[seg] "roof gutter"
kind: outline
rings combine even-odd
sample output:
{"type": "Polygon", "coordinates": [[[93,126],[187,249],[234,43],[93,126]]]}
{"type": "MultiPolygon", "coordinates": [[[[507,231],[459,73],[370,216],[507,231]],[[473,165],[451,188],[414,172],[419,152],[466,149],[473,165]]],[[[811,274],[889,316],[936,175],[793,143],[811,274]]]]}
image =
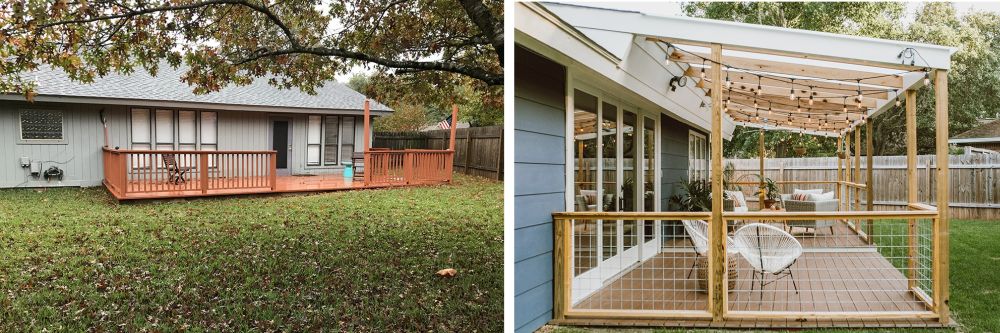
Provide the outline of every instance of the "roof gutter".
{"type": "MultiPolygon", "coordinates": [[[[245,105],[216,103],[175,101],[131,99],[94,97],[65,96],[53,95],[39,95],[34,98],[34,102],[82,104],[114,105],[173,108],[186,108],[208,110],[244,111],[255,112],[336,114],[364,115],[363,109],[336,109],[278,106],[245,105]]],[[[0,100],[13,101],[25,101],[24,95],[0,94],[0,100]]],[[[371,110],[371,114],[383,116],[392,114],[393,110],[371,110]]]]}

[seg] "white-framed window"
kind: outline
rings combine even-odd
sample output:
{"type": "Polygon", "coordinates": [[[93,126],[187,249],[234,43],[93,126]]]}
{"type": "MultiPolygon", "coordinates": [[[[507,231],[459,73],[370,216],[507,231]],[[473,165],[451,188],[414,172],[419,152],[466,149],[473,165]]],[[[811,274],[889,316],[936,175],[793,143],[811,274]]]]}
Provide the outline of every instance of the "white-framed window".
{"type": "Polygon", "coordinates": [[[322,116],[316,115],[311,115],[308,117],[307,136],[307,165],[314,166],[320,166],[322,141],[322,116]]]}
{"type": "Polygon", "coordinates": [[[705,135],[694,131],[689,131],[689,139],[688,137],[689,149],[688,154],[689,158],[688,179],[691,180],[708,180],[709,163],[708,154],[708,143],[705,135]]]}
{"type": "Polygon", "coordinates": [[[35,143],[43,144],[64,143],[64,125],[63,112],[59,110],[24,109],[19,112],[19,135],[20,143],[28,144],[35,143]]]}
{"type": "Polygon", "coordinates": [[[351,159],[356,147],[358,135],[356,128],[357,116],[352,116],[322,115],[309,115],[307,123],[307,166],[328,166],[339,165],[351,159]]]}
{"type": "Polygon", "coordinates": [[[216,150],[218,140],[217,135],[217,112],[210,111],[177,110],[161,109],[153,110],[141,108],[132,108],[130,112],[130,127],[131,149],[142,150],[154,148],[158,150],[194,150],[198,149],[207,150],[216,150]]]}
{"type": "Polygon", "coordinates": [[[174,131],[174,110],[157,109],[155,112],[155,119],[154,121],[156,150],[173,150],[175,142],[174,131]]]}

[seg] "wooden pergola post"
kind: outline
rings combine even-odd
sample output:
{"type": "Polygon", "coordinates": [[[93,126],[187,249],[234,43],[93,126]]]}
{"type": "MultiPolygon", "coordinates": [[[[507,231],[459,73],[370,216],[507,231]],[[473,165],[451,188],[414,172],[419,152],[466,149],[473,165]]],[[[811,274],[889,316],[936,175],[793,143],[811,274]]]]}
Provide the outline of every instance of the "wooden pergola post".
{"type": "Polygon", "coordinates": [[[722,152],[722,70],[722,46],[718,44],[712,44],[711,49],[712,66],[711,70],[712,87],[711,91],[712,111],[711,117],[712,125],[710,134],[711,156],[711,186],[712,204],[711,220],[709,224],[709,259],[708,268],[710,272],[708,282],[709,289],[708,305],[714,321],[722,321],[725,313],[726,299],[726,286],[724,282],[726,265],[725,260],[725,248],[726,224],[722,217],[723,199],[722,173],[723,169],[722,152]]]}
{"type": "MultiPolygon", "coordinates": [[[[916,121],[916,91],[908,89],[905,93],[905,114],[907,165],[906,180],[907,178],[907,204],[914,204],[919,202],[918,182],[917,173],[917,144],[916,121]]],[[[908,285],[910,289],[917,287],[918,251],[918,246],[917,227],[915,218],[908,221],[908,228],[909,242],[908,246],[909,268],[909,274],[908,285]]]]}
{"type": "Polygon", "coordinates": [[[948,305],[949,297],[949,196],[950,186],[949,161],[948,127],[949,123],[948,92],[948,70],[938,69],[935,74],[934,90],[936,99],[935,103],[936,167],[936,193],[938,217],[933,229],[933,274],[934,290],[933,297],[936,310],[942,323],[947,323],[949,319],[949,309],[948,305]]]}
{"type": "MultiPolygon", "coordinates": [[[[860,188],[856,185],[860,183],[861,173],[860,169],[861,165],[861,129],[859,125],[854,131],[854,161],[854,175],[852,181],[855,185],[853,188],[853,195],[854,205],[852,210],[860,210],[860,188]]],[[[856,223],[861,223],[859,219],[856,223]]],[[[860,228],[860,224],[855,226],[860,228]]],[[[871,238],[870,233],[867,237],[871,238]]]]}
{"type": "Polygon", "coordinates": [[[449,142],[450,160],[447,167],[447,176],[449,183],[451,180],[453,175],[454,167],[454,163],[456,155],[456,141],[457,118],[458,108],[456,104],[452,104],[452,109],[450,129],[450,137],[449,142]]]}
{"type": "Polygon", "coordinates": [[[762,127],[759,131],[759,193],[759,205],[758,209],[763,209],[766,195],[763,190],[764,186],[765,162],[764,133],[764,129],[762,127]]]}
{"type": "Polygon", "coordinates": [[[837,164],[836,176],[837,182],[835,186],[835,190],[838,201],[838,210],[842,210],[844,199],[842,195],[842,188],[844,179],[843,176],[843,164],[844,160],[839,157],[840,152],[844,151],[844,139],[843,135],[839,135],[837,141],[837,149],[838,153],[837,164]]]}
{"type": "MultiPolygon", "coordinates": [[[[873,211],[873,190],[872,186],[873,182],[873,157],[872,128],[870,119],[865,123],[866,167],[866,178],[865,176],[866,192],[866,205],[867,211],[873,211]]],[[[867,223],[868,243],[872,244],[874,241],[873,235],[874,231],[873,219],[868,219],[867,223]]]]}

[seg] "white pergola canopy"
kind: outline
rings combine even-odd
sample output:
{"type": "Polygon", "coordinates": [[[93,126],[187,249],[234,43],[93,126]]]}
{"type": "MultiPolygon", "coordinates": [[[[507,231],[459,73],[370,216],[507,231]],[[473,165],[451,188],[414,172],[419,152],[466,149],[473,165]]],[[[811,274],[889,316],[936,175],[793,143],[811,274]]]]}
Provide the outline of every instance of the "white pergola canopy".
{"type": "Polygon", "coordinates": [[[932,45],[695,18],[654,16],[635,12],[559,4],[545,4],[549,9],[602,45],[616,46],[616,36],[638,36],[663,48],[668,56],[664,61],[676,62],[683,68],[688,80],[704,91],[703,102],[710,104],[711,79],[706,76],[718,62],[722,69],[724,113],[738,125],[776,130],[787,130],[825,136],[839,136],[895,104],[905,90],[923,87],[926,78],[933,79],[937,69],[948,69],[954,48],[932,45]],[[722,45],[722,61],[712,62],[710,49],[711,45],[722,45]]]}

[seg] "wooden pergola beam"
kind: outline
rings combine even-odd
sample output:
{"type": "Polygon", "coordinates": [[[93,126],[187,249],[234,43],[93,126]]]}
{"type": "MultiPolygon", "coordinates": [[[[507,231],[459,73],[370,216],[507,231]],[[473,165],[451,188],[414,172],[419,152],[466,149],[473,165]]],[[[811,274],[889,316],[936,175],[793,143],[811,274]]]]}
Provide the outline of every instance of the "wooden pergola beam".
{"type": "MultiPolygon", "coordinates": [[[[795,64],[786,62],[731,56],[723,56],[722,63],[732,67],[755,71],[779,74],[835,80],[849,84],[856,82],[852,80],[843,79],[864,78],[860,83],[895,88],[901,88],[903,84],[902,78],[897,75],[882,76],[886,74],[872,72],[828,67],[804,64],[795,64]]],[[[670,57],[671,61],[693,64],[700,64],[708,55],[696,52],[686,52],[674,51],[670,57]]]]}
{"type": "MultiPolygon", "coordinates": [[[[772,101],[783,104],[794,104],[795,101],[789,99],[789,90],[785,88],[780,88],[768,86],[761,86],[761,93],[757,94],[757,86],[751,86],[747,84],[738,82],[732,84],[730,89],[726,89],[727,94],[731,88],[733,95],[739,95],[762,100],[772,101]]],[[[841,110],[846,105],[850,111],[858,112],[857,109],[856,93],[849,95],[830,93],[813,90],[811,93],[813,95],[814,105],[819,102],[832,104],[830,106],[841,110]]],[[[875,108],[882,99],[870,98],[867,94],[861,103],[863,107],[875,108]]],[[[796,90],[796,97],[802,101],[804,105],[808,105],[810,91],[806,90],[796,90]]]]}
{"type": "MultiPolygon", "coordinates": [[[[786,96],[762,95],[764,96],[748,95],[741,93],[730,93],[726,90],[723,90],[724,99],[728,98],[746,105],[752,105],[756,101],[760,107],[766,108],[768,106],[794,109],[799,108],[803,110],[808,110],[836,113],[843,113],[846,106],[847,113],[859,114],[867,114],[867,108],[863,109],[859,109],[856,103],[850,103],[844,104],[840,102],[833,103],[816,100],[810,105],[807,98],[803,99],[791,100],[786,96]]],[[[862,105],[867,104],[863,102],[862,105]]]]}
{"type": "MultiPolygon", "coordinates": [[[[785,89],[786,93],[795,88],[796,95],[809,90],[848,95],[857,93],[858,85],[854,85],[839,83],[806,79],[795,79],[793,84],[791,79],[786,78],[760,77],[760,84],[763,86],[770,86],[785,89]]],[[[728,76],[730,82],[746,84],[755,88],[758,83],[758,76],[753,74],[739,71],[727,70],[723,70],[723,80],[728,76]]],[[[888,99],[888,93],[886,90],[873,87],[862,86],[861,88],[866,98],[888,99]]],[[[689,70],[685,71],[685,75],[695,72],[695,75],[688,75],[700,80],[700,69],[696,68],[693,72],[689,70]]],[[[711,66],[707,66],[706,71],[711,69],[711,66]]]]}

